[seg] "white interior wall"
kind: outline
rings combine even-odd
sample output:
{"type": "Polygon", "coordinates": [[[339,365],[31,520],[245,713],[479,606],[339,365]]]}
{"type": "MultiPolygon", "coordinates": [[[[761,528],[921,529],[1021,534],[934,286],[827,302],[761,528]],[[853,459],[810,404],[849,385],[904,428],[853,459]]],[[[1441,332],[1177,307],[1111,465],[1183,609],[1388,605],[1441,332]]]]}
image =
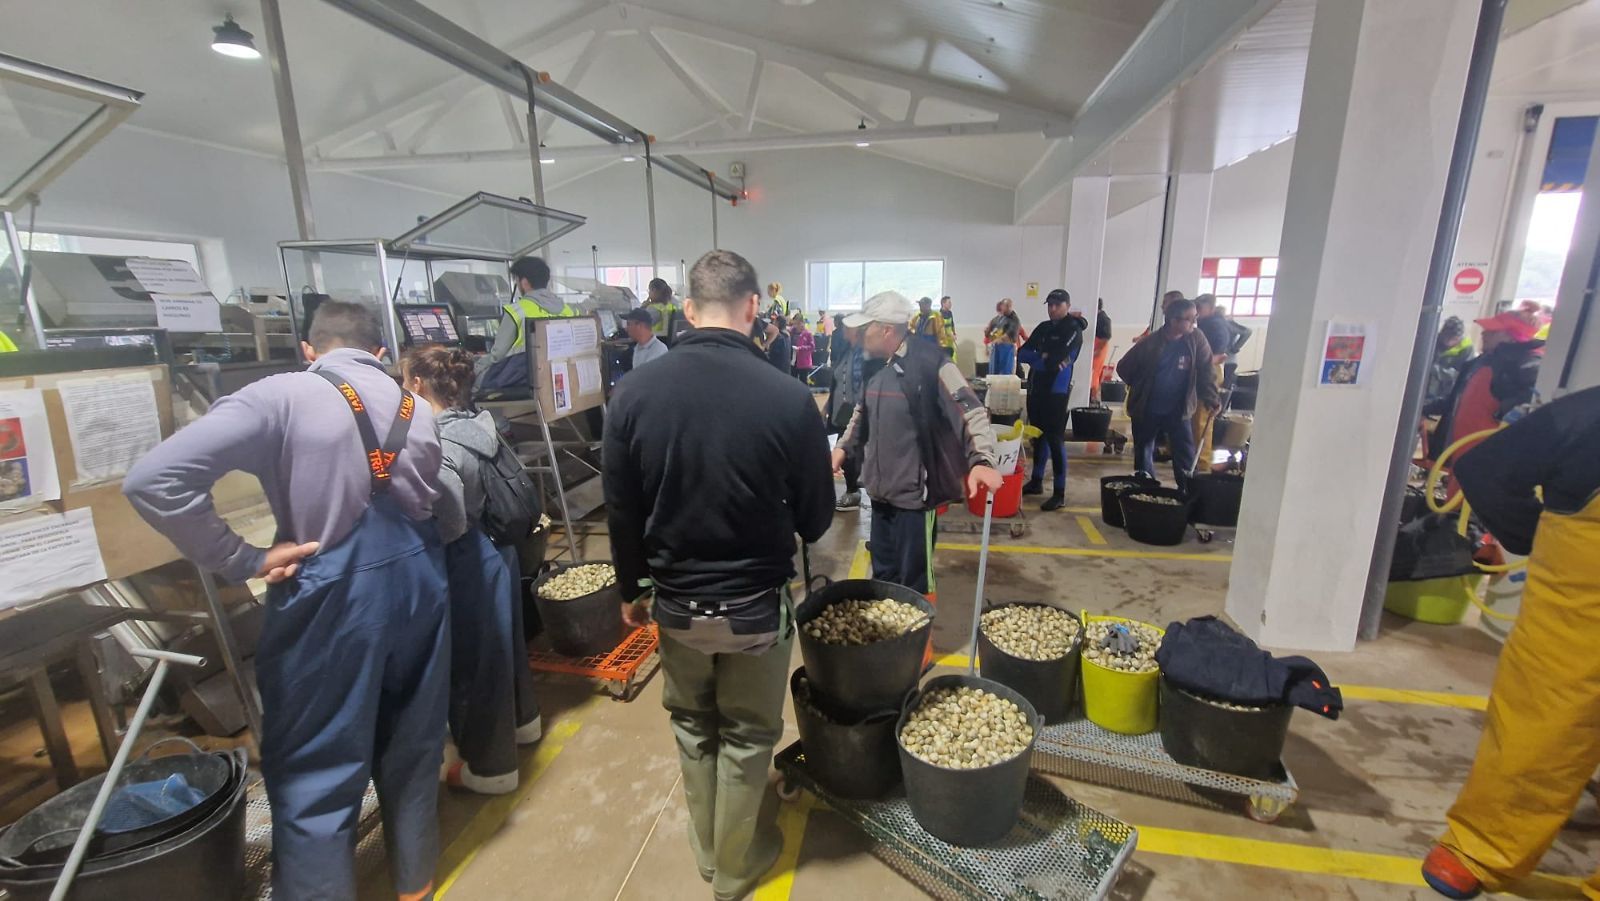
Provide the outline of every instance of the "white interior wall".
{"type": "Polygon", "coordinates": [[[1159,256],[1164,205],[1159,196],[1110,218],[1107,223],[1101,281],[1106,311],[1113,323],[1113,360],[1120,356],[1147,326],[1156,294],[1156,274],[1159,256]]]}
{"type": "MultiPolygon", "coordinates": [[[[945,292],[953,297],[963,362],[981,357],[981,333],[1000,297],[1012,296],[1025,323],[1043,317],[1042,298],[1061,273],[1062,227],[1012,225],[1012,192],[850,148],[764,153],[747,159],[751,198],[735,207],[719,206],[719,245],[749,258],[764,282],[780,281],[790,302],[805,303],[808,261],[867,259],[945,259],[945,292]],[[1041,300],[1029,301],[1023,286],[1032,280],[1041,284],[1041,300]]],[[[618,164],[549,191],[549,204],[588,217],[588,224],[555,245],[552,266],[589,266],[591,245],[598,245],[601,266],[646,263],[649,249],[642,163],[618,164]]],[[[679,259],[689,264],[712,247],[709,194],[674,176],[658,173],[655,182],[659,256],[666,277],[674,278],[679,259]]],[[[706,157],[699,162],[725,172],[732,157],[706,157]]],[[[559,178],[559,163],[546,168],[547,177],[559,178]]]]}
{"type": "MultiPolygon", "coordinates": [[[[285,287],[276,242],[297,238],[286,167],[281,161],[251,153],[209,145],[124,126],[113,132],[45,190],[38,212],[38,230],[198,242],[206,281],[219,298],[242,286],[285,287]]],[[[415,223],[416,216],[434,214],[460,198],[343,174],[321,173],[311,176],[315,222],[318,238],[394,237],[415,223]]],[[[19,215],[19,225],[27,223],[26,211],[19,215]]]]}

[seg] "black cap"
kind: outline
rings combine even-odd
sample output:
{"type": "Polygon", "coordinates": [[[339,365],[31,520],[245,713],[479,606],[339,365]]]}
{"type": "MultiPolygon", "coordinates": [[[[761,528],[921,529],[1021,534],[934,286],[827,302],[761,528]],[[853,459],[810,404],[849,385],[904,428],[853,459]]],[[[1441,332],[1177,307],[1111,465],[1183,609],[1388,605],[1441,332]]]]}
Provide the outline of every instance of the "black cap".
{"type": "Polygon", "coordinates": [[[630,310],[621,317],[625,322],[638,322],[644,324],[653,326],[655,323],[655,315],[649,310],[642,307],[630,310]]]}
{"type": "Polygon", "coordinates": [[[1053,290],[1046,296],[1045,300],[1046,304],[1061,303],[1070,303],[1070,294],[1064,289],[1057,288],[1053,290]]]}

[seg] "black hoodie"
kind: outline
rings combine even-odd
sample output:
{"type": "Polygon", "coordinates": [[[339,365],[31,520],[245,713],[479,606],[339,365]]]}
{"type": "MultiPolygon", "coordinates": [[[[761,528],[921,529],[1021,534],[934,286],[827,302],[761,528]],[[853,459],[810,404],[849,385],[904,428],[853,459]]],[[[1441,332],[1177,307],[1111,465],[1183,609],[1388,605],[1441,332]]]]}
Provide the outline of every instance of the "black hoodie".
{"type": "Polygon", "coordinates": [[[796,379],[774,368],[745,333],[713,328],[688,332],[674,344],[673,352],[651,363],[651,378],[623,380],[608,404],[603,445],[603,477],[613,559],[624,598],[631,600],[643,593],[638,581],[650,577],[664,594],[691,600],[737,601],[781,586],[794,575],[795,533],[814,543],[832,523],[835,497],[825,426],[810,392],[796,379]]]}

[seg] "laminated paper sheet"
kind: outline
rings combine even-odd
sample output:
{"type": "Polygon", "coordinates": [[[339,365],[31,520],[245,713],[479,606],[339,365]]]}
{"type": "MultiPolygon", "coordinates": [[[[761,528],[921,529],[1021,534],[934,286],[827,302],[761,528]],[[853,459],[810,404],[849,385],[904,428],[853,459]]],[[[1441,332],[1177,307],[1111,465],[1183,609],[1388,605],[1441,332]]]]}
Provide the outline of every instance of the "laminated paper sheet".
{"type": "Polygon", "coordinates": [[[157,325],[171,332],[186,333],[216,333],[222,331],[220,304],[210,296],[196,297],[184,297],[153,293],[152,299],[156,305],[157,325]]]}
{"type": "Polygon", "coordinates": [[[188,262],[180,260],[171,260],[136,257],[126,259],[126,266],[146,292],[183,295],[192,294],[209,294],[209,289],[188,262]]]}
{"type": "Polygon", "coordinates": [[[60,381],[57,386],[66,418],[76,471],[74,486],[84,486],[117,479],[123,476],[133,463],[161,441],[160,420],[153,383],[146,372],[129,375],[60,381]]]}
{"type": "Polygon", "coordinates": [[[107,576],[96,535],[91,509],[75,509],[62,514],[23,517],[0,528],[0,572],[7,574],[0,582],[0,608],[7,608],[105,580],[107,576]]]}
{"type": "Polygon", "coordinates": [[[565,361],[551,361],[551,387],[556,414],[563,414],[573,409],[573,395],[572,386],[569,381],[568,369],[565,361]]]}
{"type": "Polygon", "coordinates": [[[37,507],[47,501],[57,500],[61,497],[52,440],[42,392],[34,389],[0,390],[0,514],[37,507]]]}
{"type": "Polygon", "coordinates": [[[591,355],[577,358],[574,362],[576,370],[577,392],[581,395],[586,395],[601,391],[603,387],[602,371],[599,358],[591,355]]]}
{"type": "Polygon", "coordinates": [[[550,361],[564,361],[573,355],[576,348],[573,331],[572,324],[566,321],[552,321],[539,325],[546,333],[547,356],[550,361]]]}

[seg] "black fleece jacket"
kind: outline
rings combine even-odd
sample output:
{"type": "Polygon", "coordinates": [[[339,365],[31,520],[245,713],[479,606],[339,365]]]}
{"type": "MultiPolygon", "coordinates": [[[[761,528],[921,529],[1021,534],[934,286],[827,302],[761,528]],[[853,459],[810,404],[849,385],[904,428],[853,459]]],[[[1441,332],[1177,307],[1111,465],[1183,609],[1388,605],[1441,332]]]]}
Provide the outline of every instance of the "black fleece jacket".
{"type": "Polygon", "coordinates": [[[722,601],[741,599],[776,588],[794,576],[795,533],[808,542],[819,540],[833,520],[833,483],[825,425],[808,390],[788,374],[778,372],[745,334],[724,329],[699,329],[680,337],[669,354],[651,364],[651,378],[623,380],[608,405],[603,445],[603,480],[613,559],[624,598],[631,600],[643,593],[638,581],[648,578],[673,597],[722,601]]]}

